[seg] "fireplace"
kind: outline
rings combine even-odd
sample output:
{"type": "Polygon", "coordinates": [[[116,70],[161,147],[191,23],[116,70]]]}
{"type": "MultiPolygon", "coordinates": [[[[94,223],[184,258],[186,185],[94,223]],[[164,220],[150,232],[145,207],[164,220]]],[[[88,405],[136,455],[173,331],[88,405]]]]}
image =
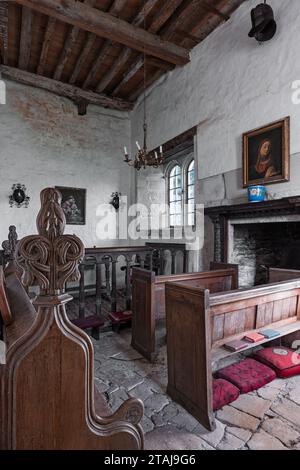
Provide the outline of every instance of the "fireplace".
{"type": "Polygon", "coordinates": [[[205,212],[214,223],[214,255],[215,261],[221,261],[239,264],[240,287],[246,287],[267,283],[268,267],[273,267],[295,269],[300,269],[300,197],[286,198],[276,201],[268,201],[261,203],[226,206],[207,208],[205,212]]]}
{"type": "Polygon", "coordinates": [[[286,268],[293,269],[300,269],[300,221],[298,222],[272,222],[232,224],[232,240],[228,240],[231,246],[228,251],[229,258],[229,262],[239,264],[239,268],[240,286],[245,287],[267,283],[268,277],[268,267],[286,268]]]}

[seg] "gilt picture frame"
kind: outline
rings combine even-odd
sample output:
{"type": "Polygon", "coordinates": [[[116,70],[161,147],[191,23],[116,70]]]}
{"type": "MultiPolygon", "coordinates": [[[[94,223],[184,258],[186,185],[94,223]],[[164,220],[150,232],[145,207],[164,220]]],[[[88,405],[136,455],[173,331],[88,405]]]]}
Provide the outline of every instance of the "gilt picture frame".
{"type": "Polygon", "coordinates": [[[62,198],[61,206],[64,212],[66,219],[66,224],[71,225],[86,225],[86,189],[81,188],[67,187],[55,186],[61,192],[62,198]]]}
{"type": "Polygon", "coordinates": [[[290,117],[286,117],[282,119],[271,123],[262,127],[247,132],[243,134],[243,186],[246,187],[254,185],[264,185],[290,181],[290,117]]]}

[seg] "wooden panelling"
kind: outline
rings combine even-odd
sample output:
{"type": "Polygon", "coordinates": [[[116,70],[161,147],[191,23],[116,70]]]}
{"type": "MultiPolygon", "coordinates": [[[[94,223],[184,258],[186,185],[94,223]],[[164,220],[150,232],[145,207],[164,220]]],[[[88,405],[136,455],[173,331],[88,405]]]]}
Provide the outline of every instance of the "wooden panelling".
{"type": "Polygon", "coordinates": [[[209,288],[212,292],[216,292],[230,290],[236,286],[237,280],[237,265],[228,265],[228,269],[224,269],[226,265],[222,265],[222,269],[208,272],[191,273],[187,273],[164,276],[155,276],[154,273],[142,269],[134,268],[132,278],[133,293],[132,306],[133,317],[132,332],[132,346],[136,349],[149,360],[153,360],[155,352],[155,324],[157,320],[165,318],[165,286],[167,282],[177,282],[195,288],[209,288]]]}

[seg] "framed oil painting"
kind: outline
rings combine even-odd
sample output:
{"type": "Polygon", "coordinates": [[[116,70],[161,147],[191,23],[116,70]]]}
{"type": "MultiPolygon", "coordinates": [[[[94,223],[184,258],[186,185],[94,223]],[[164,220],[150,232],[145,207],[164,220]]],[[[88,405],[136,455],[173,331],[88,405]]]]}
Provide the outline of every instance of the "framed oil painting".
{"type": "Polygon", "coordinates": [[[289,181],[290,177],[290,118],[287,117],[283,119],[269,124],[261,128],[253,130],[243,134],[243,184],[245,188],[252,185],[263,185],[280,182],[289,181]]]}
{"type": "Polygon", "coordinates": [[[75,188],[69,187],[61,187],[57,186],[56,188],[60,191],[62,195],[62,199],[61,206],[65,214],[66,218],[66,223],[70,225],[85,225],[86,221],[86,189],[75,188]]]}

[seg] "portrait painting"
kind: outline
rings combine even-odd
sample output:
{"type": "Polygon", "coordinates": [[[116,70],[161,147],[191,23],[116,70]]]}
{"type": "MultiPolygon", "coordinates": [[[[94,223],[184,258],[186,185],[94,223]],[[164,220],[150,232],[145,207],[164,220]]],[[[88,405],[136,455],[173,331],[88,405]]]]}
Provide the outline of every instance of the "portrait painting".
{"type": "Polygon", "coordinates": [[[66,219],[66,223],[70,225],[85,225],[86,221],[86,189],[75,188],[69,187],[56,187],[60,192],[62,196],[61,206],[64,212],[66,219]]]}
{"type": "Polygon", "coordinates": [[[280,182],[289,181],[290,175],[290,119],[287,117],[283,119],[272,123],[258,129],[253,130],[243,134],[243,181],[244,187],[255,185],[263,185],[280,182]]]}

